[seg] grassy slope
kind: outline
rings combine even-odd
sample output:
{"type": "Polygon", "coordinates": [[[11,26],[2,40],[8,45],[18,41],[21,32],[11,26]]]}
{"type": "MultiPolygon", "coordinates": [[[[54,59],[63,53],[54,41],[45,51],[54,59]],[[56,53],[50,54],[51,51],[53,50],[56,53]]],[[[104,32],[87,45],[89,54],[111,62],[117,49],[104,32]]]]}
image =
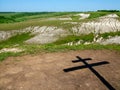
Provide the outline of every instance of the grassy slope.
{"type": "MultiPolygon", "coordinates": [[[[75,16],[73,15],[80,12],[48,12],[44,13],[46,12],[42,12],[40,13],[0,13],[0,18],[1,16],[0,23],[1,21],[0,26],[0,30],[12,30],[21,29],[31,26],[44,26],[42,25],[49,26],[56,26],[60,27],[67,28],[71,27],[71,24],[61,24],[61,23],[66,21],[55,20],[49,21],[51,20],[44,20],[44,19],[52,17],[66,17],[70,16],[72,19],[73,20],[69,22],[84,22],[88,21],[93,20],[101,16],[103,16],[114,12],[86,12],[86,13],[90,13],[91,14],[89,18],[87,19],[81,20],[80,21],[78,16],[75,16]]],[[[120,15],[120,12],[115,12],[116,14],[120,15]]]]}
{"type": "Polygon", "coordinates": [[[0,49],[7,47],[12,47],[17,44],[18,45],[24,44],[24,40],[25,41],[30,38],[34,36],[29,34],[31,33],[24,33],[22,34],[18,34],[4,41],[1,41],[0,44],[0,49]]]}
{"type": "MultiPolygon", "coordinates": [[[[3,41],[0,42],[0,49],[5,48],[19,47],[22,45],[24,45],[24,41],[34,36],[29,34],[31,33],[22,33],[24,34],[19,34],[12,37],[7,40],[3,41]]],[[[20,55],[20,53],[19,53],[5,52],[4,53],[0,53],[0,61],[2,61],[9,56],[13,56],[20,55]]]]}
{"type": "MultiPolygon", "coordinates": [[[[63,51],[74,50],[92,49],[104,49],[115,50],[120,51],[120,49],[119,45],[101,45],[95,44],[85,45],[83,44],[75,46],[76,45],[70,46],[61,45],[70,42],[76,42],[82,39],[84,42],[88,41],[92,41],[93,39],[93,34],[86,35],[76,36],[73,35],[62,38],[59,40],[55,42],[50,44],[40,45],[28,45],[24,43],[23,42],[28,39],[32,37],[29,32],[25,34],[17,35],[5,41],[0,42],[0,49],[5,48],[7,48],[16,47],[17,44],[17,47],[21,48],[25,49],[24,54],[29,53],[36,53],[44,51],[45,52],[63,51]]],[[[81,22],[95,19],[101,16],[109,14],[110,12],[109,13],[105,12],[89,12],[91,13],[91,17],[88,17],[90,18],[84,20],[78,21],[79,18],[72,15],[75,13],[71,12],[73,13],[48,13],[40,14],[28,15],[26,14],[22,16],[21,13],[10,13],[4,14],[6,13],[0,13],[0,16],[4,15],[5,17],[9,17],[8,18],[16,15],[17,17],[13,19],[16,20],[11,23],[10,22],[6,23],[1,23],[0,26],[0,30],[7,30],[20,29],[31,26],[56,26],[65,28],[69,29],[73,26],[70,24],[60,24],[66,21],[55,21],[57,20],[49,21],[44,21],[41,19],[52,17],[67,17],[67,15],[70,15],[72,17],[73,21],[81,22]],[[20,19],[20,23],[19,21],[20,19]],[[23,19],[25,20],[22,20],[23,19]]],[[[20,55],[19,53],[13,53],[7,52],[9,53],[1,53],[0,55],[0,59],[1,61],[7,57],[9,56],[13,56],[20,55]]],[[[109,34],[111,36],[119,35],[120,37],[120,32],[117,32],[113,33],[107,33],[99,35],[102,36],[104,38],[108,38],[109,34]]],[[[116,13],[119,14],[119,12],[116,13]]]]}
{"type": "Polygon", "coordinates": [[[66,15],[70,13],[68,12],[60,12],[62,13],[58,12],[28,12],[30,13],[26,12],[22,13],[23,12],[19,13],[0,13],[0,23],[10,23],[14,22],[12,23],[17,22],[33,19],[38,18],[45,18],[59,16],[66,15]]]}
{"type": "Polygon", "coordinates": [[[55,20],[57,21],[53,20],[53,21],[48,20],[44,20],[44,19],[52,17],[66,17],[70,16],[72,19],[72,23],[73,21],[76,22],[82,22],[92,20],[104,15],[110,14],[110,12],[87,12],[91,14],[91,16],[87,19],[83,20],[79,20],[79,17],[78,16],[74,16],[74,14],[79,13],[81,12],[48,12],[44,13],[46,12],[42,12],[40,13],[0,13],[0,30],[10,30],[21,29],[31,26],[44,26],[42,25],[51,26],[49,25],[54,26],[59,26],[63,27],[61,26],[66,27],[65,26],[64,24],[61,25],[61,22],[65,22],[66,21],[61,21],[55,20]]]}
{"type": "MultiPolygon", "coordinates": [[[[0,61],[1,61],[10,56],[16,56],[22,54],[31,54],[43,52],[55,52],[62,51],[77,50],[83,50],[87,49],[90,50],[88,49],[99,50],[104,49],[113,50],[120,51],[120,46],[118,45],[105,45],[93,44],[85,45],[83,44],[70,46],[64,45],[63,44],[70,42],[76,42],[82,39],[84,42],[88,41],[92,41],[93,39],[93,35],[92,33],[87,35],[75,36],[74,35],[65,37],[53,43],[42,45],[38,45],[32,44],[34,45],[30,44],[30,45],[24,43],[24,41],[32,37],[30,34],[31,33],[24,33],[26,34],[22,34],[14,36],[9,39],[5,41],[0,42],[0,46],[1,50],[3,48],[11,48],[16,47],[24,49],[25,51],[21,53],[9,53],[11,52],[5,53],[0,53],[0,61]]],[[[120,37],[120,32],[116,33],[117,32],[113,33],[107,33],[99,35],[104,37],[102,38],[108,38],[109,35],[113,36],[115,35],[119,35],[120,37]]]]}
{"type": "Polygon", "coordinates": [[[70,35],[62,38],[55,42],[53,43],[57,45],[65,44],[71,42],[78,42],[79,40],[83,40],[83,44],[85,42],[92,42],[94,37],[95,36],[91,33],[92,34],[84,35],[77,36],[75,35],[70,35]]]}
{"type": "Polygon", "coordinates": [[[0,20],[2,23],[0,25],[0,30],[12,30],[21,29],[31,26],[44,26],[42,25],[49,26],[57,26],[61,25],[61,22],[63,21],[54,20],[52,21],[48,20],[44,20],[44,19],[52,17],[59,17],[63,16],[63,17],[69,14],[73,14],[73,12],[52,12],[46,13],[48,12],[44,13],[46,12],[42,13],[37,13],[37,15],[34,13],[32,13],[34,15],[31,15],[31,13],[9,13],[5,13],[5,16],[4,15],[3,13],[1,14],[0,15],[1,16],[2,20],[1,18],[0,20]],[[4,16],[4,17],[3,19],[2,17],[4,16]],[[14,20],[12,21],[9,20],[14,20]]]}
{"type": "Polygon", "coordinates": [[[108,14],[111,14],[111,12],[90,12],[91,15],[90,16],[88,19],[98,18],[99,17],[104,16],[108,14]]]}

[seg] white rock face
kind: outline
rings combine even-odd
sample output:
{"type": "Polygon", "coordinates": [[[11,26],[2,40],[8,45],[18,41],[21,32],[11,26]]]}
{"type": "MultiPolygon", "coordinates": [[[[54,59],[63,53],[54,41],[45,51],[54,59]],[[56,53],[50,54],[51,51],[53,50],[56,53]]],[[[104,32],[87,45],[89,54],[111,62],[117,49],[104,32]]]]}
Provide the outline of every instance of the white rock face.
{"type": "Polygon", "coordinates": [[[64,22],[64,24],[73,24],[74,25],[79,23],[77,22],[64,22]]]}
{"type": "Polygon", "coordinates": [[[78,19],[82,20],[80,19],[85,19],[89,17],[91,15],[89,14],[82,13],[74,15],[76,16],[80,16],[80,18],[78,19]]]}
{"type": "Polygon", "coordinates": [[[69,17],[67,18],[58,18],[58,20],[71,20],[73,19],[69,17]]]}
{"type": "Polygon", "coordinates": [[[29,29],[31,28],[27,28],[22,30],[17,30],[5,31],[0,31],[0,41],[3,40],[5,40],[17,34],[28,32],[32,31],[29,29]]]}
{"type": "Polygon", "coordinates": [[[120,36],[115,36],[117,37],[113,37],[102,42],[100,43],[104,45],[111,44],[120,44],[120,36]]]}
{"type": "Polygon", "coordinates": [[[68,32],[62,29],[55,27],[50,27],[45,26],[41,27],[38,28],[37,26],[36,29],[32,30],[32,33],[37,35],[36,36],[26,41],[26,43],[42,44],[50,43],[55,41],[59,39],[61,37],[66,36],[68,32]]]}
{"type": "Polygon", "coordinates": [[[79,34],[77,33],[82,34],[97,33],[95,34],[99,33],[112,32],[120,31],[120,21],[116,19],[117,15],[115,14],[113,15],[108,15],[100,18],[96,21],[87,22],[85,23],[81,23],[80,26],[77,27],[75,26],[72,28],[73,32],[79,34]]]}
{"type": "Polygon", "coordinates": [[[26,41],[26,43],[42,44],[49,43],[56,41],[60,37],[66,36],[68,33],[67,31],[60,28],[54,27],[49,27],[45,26],[39,27],[41,26],[38,26],[34,27],[29,27],[22,30],[18,30],[6,31],[0,31],[0,40],[5,40],[17,34],[28,32],[32,32],[30,33],[36,36],[26,41]]]}
{"type": "Polygon", "coordinates": [[[0,53],[7,52],[15,52],[13,53],[20,52],[24,51],[18,48],[4,48],[0,50],[0,53]]]}
{"type": "Polygon", "coordinates": [[[119,16],[115,14],[111,14],[107,15],[99,18],[118,18],[119,16]]]}
{"type": "Polygon", "coordinates": [[[10,32],[0,31],[0,40],[5,40],[11,37],[12,35],[12,33],[10,32]]]}
{"type": "Polygon", "coordinates": [[[71,17],[61,18],[63,17],[59,18],[49,18],[45,20],[62,20],[60,21],[65,20],[72,20],[72,18],[71,17]]]}

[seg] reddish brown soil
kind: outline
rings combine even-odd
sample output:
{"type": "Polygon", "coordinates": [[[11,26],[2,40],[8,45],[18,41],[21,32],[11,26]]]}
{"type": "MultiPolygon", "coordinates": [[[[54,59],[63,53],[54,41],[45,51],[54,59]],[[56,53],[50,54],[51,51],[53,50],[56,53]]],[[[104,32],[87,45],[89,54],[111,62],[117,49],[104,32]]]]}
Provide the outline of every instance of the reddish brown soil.
{"type": "Polygon", "coordinates": [[[18,57],[10,57],[2,62],[0,64],[0,90],[109,90],[96,76],[95,74],[91,72],[88,68],[82,69],[77,70],[73,71],[67,73],[63,71],[63,69],[77,66],[81,66],[85,64],[81,63],[83,62],[73,63],[70,61],[75,60],[77,59],[76,56],[79,56],[83,58],[92,58],[92,60],[86,62],[91,63],[95,63],[104,61],[108,61],[110,63],[105,65],[95,66],[94,68],[98,73],[104,77],[104,79],[108,81],[116,90],[120,90],[120,53],[114,51],[100,50],[84,50],[82,51],[75,51],[63,52],[36,54],[38,55],[29,55],[18,57]]]}

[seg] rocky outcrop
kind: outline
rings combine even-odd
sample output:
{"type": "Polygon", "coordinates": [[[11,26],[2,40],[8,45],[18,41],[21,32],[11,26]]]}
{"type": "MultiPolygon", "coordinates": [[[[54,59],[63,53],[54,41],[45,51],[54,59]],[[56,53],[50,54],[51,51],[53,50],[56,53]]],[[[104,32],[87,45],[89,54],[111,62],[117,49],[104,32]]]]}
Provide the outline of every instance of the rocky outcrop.
{"type": "Polygon", "coordinates": [[[65,36],[70,32],[67,32],[67,31],[60,28],[54,27],[50,27],[45,26],[41,27],[36,27],[32,30],[32,34],[36,34],[35,37],[32,38],[26,41],[26,43],[42,44],[51,43],[57,40],[61,37],[65,36]]]}
{"type": "Polygon", "coordinates": [[[13,52],[15,53],[24,51],[24,50],[17,48],[4,48],[0,50],[0,53],[13,52]]]}
{"type": "Polygon", "coordinates": [[[79,14],[74,15],[76,16],[80,16],[79,20],[88,18],[90,15],[90,14],[81,13],[79,14]]]}
{"type": "Polygon", "coordinates": [[[106,45],[109,44],[120,44],[120,36],[114,36],[116,37],[112,37],[101,42],[100,44],[106,45]]]}
{"type": "Polygon", "coordinates": [[[73,29],[72,27],[73,33],[79,34],[83,34],[96,33],[96,34],[100,33],[113,32],[120,31],[120,21],[116,18],[119,17],[115,14],[111,14],[111,15],[104,16],[99,18],[98,20],[94,21],[92,21],[84,23],[80,23],[78,27],[78,25],[73,27],[73,29]]]}
{"type": "Polygon", "coordinates": [[[21,33],[29,32],[32,31],[27,28],[22,30],[17,30],[5,31],[0,31],[0,41],[5,40],[13,36],[21,33]]]}
{"type": "Polygon", "coordinates": [[[62,17],[60,18],[49,18],[45,20],[62,20],[60,21],[64,20],[62,21],[67,20],[72,20],[72,18],[70,17],[64,17],[66,18],[62,17]]]}

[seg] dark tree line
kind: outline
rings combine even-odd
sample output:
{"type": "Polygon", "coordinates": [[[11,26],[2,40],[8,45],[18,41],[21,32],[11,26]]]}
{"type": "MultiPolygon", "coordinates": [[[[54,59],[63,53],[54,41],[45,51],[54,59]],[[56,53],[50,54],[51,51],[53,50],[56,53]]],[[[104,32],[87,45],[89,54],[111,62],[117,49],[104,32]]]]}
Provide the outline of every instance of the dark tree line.
{"type": "Polygon", "coordinates": [[[120,12],[120,10],[98,10],[98,12],[120,12]]]}

